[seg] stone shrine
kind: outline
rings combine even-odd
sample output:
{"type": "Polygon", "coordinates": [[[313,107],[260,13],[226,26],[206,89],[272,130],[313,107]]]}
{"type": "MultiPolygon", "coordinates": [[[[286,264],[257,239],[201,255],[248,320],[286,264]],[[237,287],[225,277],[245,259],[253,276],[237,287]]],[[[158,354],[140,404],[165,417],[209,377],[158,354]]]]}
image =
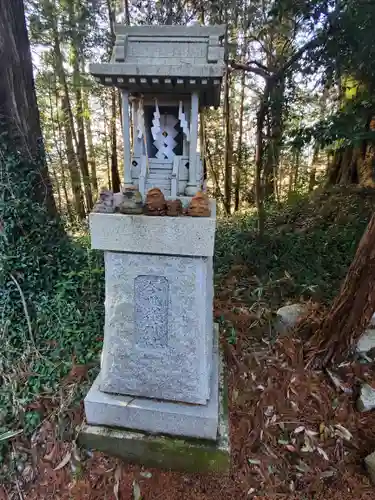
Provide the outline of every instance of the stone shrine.
{"type": "Polygon", "coordinates": [[[223,41],[225,26],[148,26],[130,27],[119,25],[116,29],[116,42],[110,63],[90,65],[90,70],[98,82],[121,89],[123,100],[124,166],[124,192],[114,194],[110,201],[105,191],[105,208],[90,213],[91,248],[104,250],[105,270],[105,317],[104,340],[100,373],[84,401],[87,423],[80,436],[81,444],[148,465],[202,471],[227,470],[229,461],[228,426],[226,411],[224,381],[218,346],[218,332],[213,323],[213,258],[216,221],[216,203],[202,194],[204,175],[204,160],[197,151],[200,108],[219,105],[221,84],[225,67],[223,41]],[[132,197],[137,200],[135,207],[127,211],[132,197]],[[132,132],[130,128],[130,107],[132,119],[132,132]]]}

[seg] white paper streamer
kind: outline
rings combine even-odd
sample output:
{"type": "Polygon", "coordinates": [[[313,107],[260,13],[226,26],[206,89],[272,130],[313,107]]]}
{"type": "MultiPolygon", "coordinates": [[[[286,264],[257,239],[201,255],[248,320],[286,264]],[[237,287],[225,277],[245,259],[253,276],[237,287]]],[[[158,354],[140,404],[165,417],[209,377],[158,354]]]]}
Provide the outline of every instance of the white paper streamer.
{"type": "Polygon", "coordinates": [[[180,123],[180,125],[185,135],[187,141],[190,142],[190,131],[186,117],[185,113],[183,111],[183,104],[181,100],[179,103],[179,112],[178,116],[180,123]]]}
{"type": "Polygon", "coordinates": [[[139,99],[138,101],[137,114],[137,135],[138,139],[142,139],[142,136],[143,138],[145,132],[144,113],[143,99],[139,99]]]}
{"type": "Polygon", "coordinates": [[[153,117],[151,131],[154,141],[158,141],[161,132],[160,121],[160,113],[158,105],[157,99],[155,99],[155,112],[153,113],[154,119],[153,117]]]}
{"type": "Polygon", "coordinates": [[[174,151],[173,151],[177,144],[175,137],[179,134],[175,127],[179,122],[177,118],[170,114],[165,114],[167,115],[163,115],[163,124],[161,127],[160,133],[157,138],[153,143],[157,150],[156,157],[159,159],[173,159],[175,155],[174,151]]]}

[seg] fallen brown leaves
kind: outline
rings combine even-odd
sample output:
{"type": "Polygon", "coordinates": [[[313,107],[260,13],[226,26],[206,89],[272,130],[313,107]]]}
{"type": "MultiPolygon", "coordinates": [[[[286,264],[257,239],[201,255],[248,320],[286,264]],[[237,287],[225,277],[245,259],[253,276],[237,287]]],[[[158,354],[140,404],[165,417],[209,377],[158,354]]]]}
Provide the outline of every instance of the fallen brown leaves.
{"type": "MultiPolygon", "coordinates": [[[[84,460],[79,471],[67,464],[55,470],[67,454],[72,452],[72,444],[59,441],[52,427],[46,423],[40,430],[36,468],[36,477],[32,483],[24,486],[24,498],[28,500],[51,499],[58,500],[73,499],[82,500],[109,499],[132,500],[135,492],[145,500],[237,500],[241,498],[258,499],[371,500],[375,494],[363,467],[363,458],[375,449],[375,412],[359,413],[354,409],[358,383],[375,381],[375,366],[349,362],[332,371],[333,379],[325,372],[305,368],[302,339],[293,335],[270,344],[268,313],[262,306],[249,310],[237,300],[229,301],[216,300],[217,315],[231,322],[236,329],[236,345],[229,345],[223,337],[228,367],[232,457],[232,467],[229,475],[193,475],[155,470],[144,471],[141,467],[130,465],[119,466],[119,461],[96,453],[84,460]]],[[[83,416],[80,409],[71,418],[76,422],[83,416]]]]}

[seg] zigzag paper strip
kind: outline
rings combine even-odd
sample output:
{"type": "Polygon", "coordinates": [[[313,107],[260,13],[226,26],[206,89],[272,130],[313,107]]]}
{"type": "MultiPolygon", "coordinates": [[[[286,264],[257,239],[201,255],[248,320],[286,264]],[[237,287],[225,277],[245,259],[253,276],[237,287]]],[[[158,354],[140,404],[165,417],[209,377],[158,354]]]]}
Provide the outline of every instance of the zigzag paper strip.
{"type": "Polygon", "coordinates": [[[190,142],[190,131],[186,117],[185,113],[183,111],[183,105],[181,100],[179,103],[179,113],[178,117],[180,121],[180,125],[185,135],[187,141],[190,142]]]}
{"type": "Polygon", "coordinates": [[[163,117],[164,124],[161,128],[161,132],[158,136],[153,143],[157,150],[158,150],[155,156],[159,159],[172,159],[175,155],[174,151],[173,151],[177,144],[175,138],[178,134],[178,131],[174,128],[178,121],[173,115],[168,114],[163,117]]]}
{"type": "Polygon", "coordinates": [[[137,135],[138,139],[142,139],[145,129],[144,117],[144,113],[143,100],[139,99],[138,103],[137,112],[137,135]]]}
{"type": "Polygon", "coordinates": [[[160,113],[157,101],[157,99],[155,99],[155,111],[153,114],[154,117],[152,121],[153,126],[151,127],[151,131],[153,139],[156,141],[158,138],[161,132],[160,123],[160,113]]]}

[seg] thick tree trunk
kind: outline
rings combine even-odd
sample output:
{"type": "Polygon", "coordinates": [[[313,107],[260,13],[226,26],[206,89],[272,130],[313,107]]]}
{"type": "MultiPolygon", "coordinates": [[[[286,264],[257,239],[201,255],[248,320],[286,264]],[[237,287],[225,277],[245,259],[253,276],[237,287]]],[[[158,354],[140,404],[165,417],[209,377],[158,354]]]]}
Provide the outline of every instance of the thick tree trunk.
{"type": "Polygon", "coordinates": [[[327,315],[323,320],[307,345],[306,354],[308,361],[324,366],[333,361],[341,361],[345,356],[350,348],[367,327],[375,310],[375,213],[371,219],[357,249],[356,254],[349,269],[340,291],[327,315]]]}
{"type": "Polygon", "coordinates": [[[0,132],[4,134],[3,139],[6,143],[8,148],[24,159],[38,165],[38,175],[34,176],[30,188],[30,197],[36,202],[45,205],[52,218],[56,217],[57,213],[50,180],[45,159],[39,112],[36,99],[30,48],[25,19],[23,0],[0,0],[0,132]]]}
{"type": "Polygon", "coordinates": [[[336,151],[328,168],[327,182],[328,186],[337,184],[341,185],[356,184],[363,187],[370,188],[375,188],[375,178],[374,174],[375,160],[375,149],[373,145],[364,143],[360,146],[354,148],[349,146],[343,150],[336,151]]]}

